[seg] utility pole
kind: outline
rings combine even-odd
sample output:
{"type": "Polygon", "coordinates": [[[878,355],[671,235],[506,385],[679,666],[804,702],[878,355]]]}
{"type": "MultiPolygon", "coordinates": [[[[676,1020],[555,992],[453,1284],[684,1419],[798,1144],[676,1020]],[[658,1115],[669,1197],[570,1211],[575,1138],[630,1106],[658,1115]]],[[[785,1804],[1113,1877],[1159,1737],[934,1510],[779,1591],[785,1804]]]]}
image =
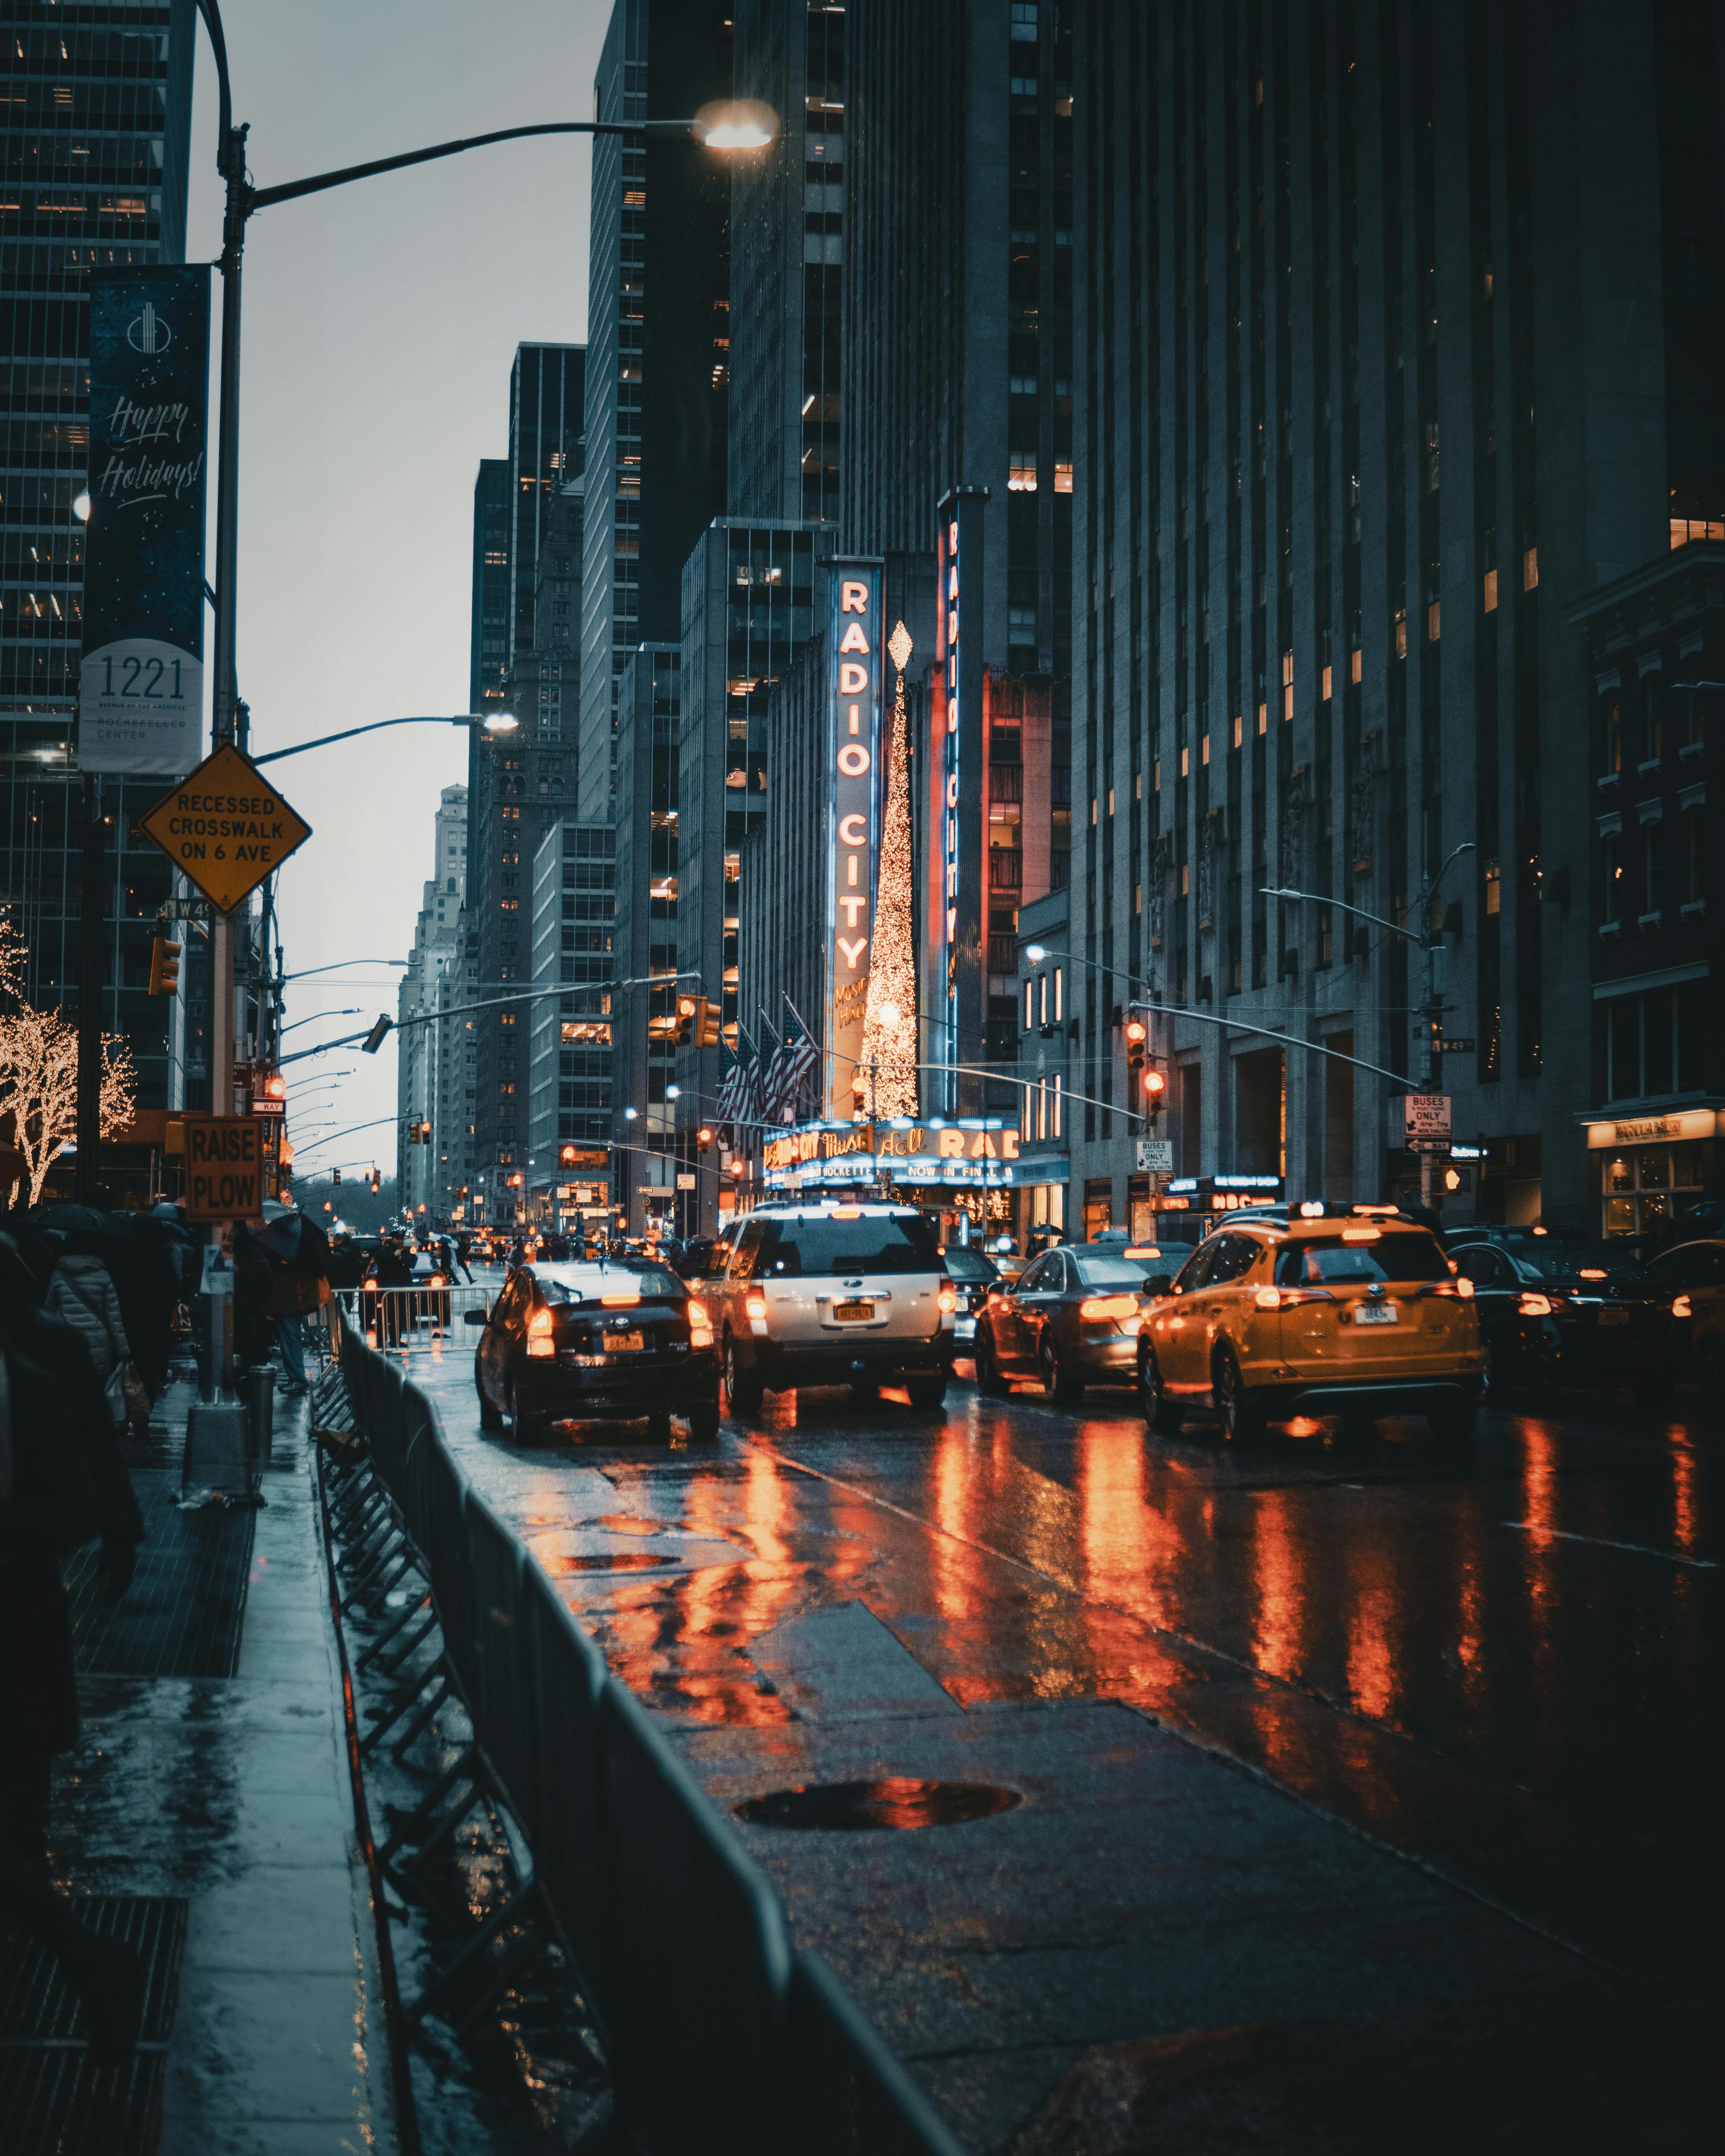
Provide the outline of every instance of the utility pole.
{"type": "Polygon", "coordinates": [[[74,1196],[81,1204],[94,1205],[98,1199],[101,1083],[103,1075],[102,1003],[107,921],[105,843],[100,777],[87,773],[82,778],[84,834],[80,885],[74,1196]]]}

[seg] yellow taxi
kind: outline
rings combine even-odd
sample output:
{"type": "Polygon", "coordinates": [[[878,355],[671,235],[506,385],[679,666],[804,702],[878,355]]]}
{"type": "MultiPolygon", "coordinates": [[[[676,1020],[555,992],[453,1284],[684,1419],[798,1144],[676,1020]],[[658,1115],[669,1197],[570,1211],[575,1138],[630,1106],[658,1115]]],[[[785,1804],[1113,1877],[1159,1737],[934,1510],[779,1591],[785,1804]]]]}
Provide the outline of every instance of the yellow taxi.
{"type": "Polygon", "coordinates": [[[1205,1240],[1176,1275],[1148,1279],[1136,1359],[1139,1398],[1147,1421],[1159,1432],[1177,1430],[1189,1409],[1211,1408],[1229,1439],[1256,1437],[1271,1419],[1337,1414],[1353,1419],[1421,1414],[1439,1439],[1459,1440],[1472,1430],[1484,1387],[1485,1365],[1471,1280],[1461,1276],[1428,1229],[1394,1217],[1378,1219],[1327,1218],[1236,1222],[1205,1240]]]}

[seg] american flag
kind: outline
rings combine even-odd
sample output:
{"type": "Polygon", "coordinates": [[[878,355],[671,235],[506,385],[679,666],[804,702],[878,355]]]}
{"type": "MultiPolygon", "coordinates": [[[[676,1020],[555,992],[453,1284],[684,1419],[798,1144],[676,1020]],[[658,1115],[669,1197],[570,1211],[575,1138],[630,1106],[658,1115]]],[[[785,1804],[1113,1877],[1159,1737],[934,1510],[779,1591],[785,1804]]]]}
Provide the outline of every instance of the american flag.
{"type": "Polygon", "coordinates": [[[736,1106],[736,1114],[738,1123],[745,1127],[758,1123],[762,1118],[762,1073],[758,1058],[752,1056],[739,1086],[736,1106]]]}
{"type": "Polygon", "coordinates": [[[723,1081],[716,1105],[716,1121],[721,1123],[729,1122],[735,1113],[737,1096],[743,1065],[739,1058],[734,1064],[723,1081]]]}
{"type": "Polygon", "coordinates": [[[786,1090],[786,1105],[793,1111],[804,1085],[812,1075],[819,1070],[821,1061],[820,1052],[812,1039],[805,1033],[789,1046],[789,1064],[786,1090]]]}
{"type": "Polygon", "coordinates": [[[767,1122],[777,1123],[786,1120],[785,1111],[790,1104],[789,1081],[792,1053],[788,1045],[781,1043],[768,1068],[762,1084],[762,1114],[767,1122]]]}

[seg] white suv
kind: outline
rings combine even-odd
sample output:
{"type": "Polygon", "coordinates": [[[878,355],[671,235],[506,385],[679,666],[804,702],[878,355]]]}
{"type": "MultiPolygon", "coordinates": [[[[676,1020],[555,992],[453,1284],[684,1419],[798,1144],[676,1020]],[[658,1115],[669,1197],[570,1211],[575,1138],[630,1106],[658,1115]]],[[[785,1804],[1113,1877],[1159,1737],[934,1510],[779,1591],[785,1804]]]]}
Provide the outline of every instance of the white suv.
{"type": "Polygon", "coordinates": [[[916,1408],[937,1408],[943,1399],[952,1358],[957,1301],[932,1224],[916,1209],[884,1203],[813,1202],[759,1208],[741,1224],[722,1281],[709,1278],[708,1298],[719,1337],[731,1410],[742,1415],[757,1411],[764,1389],[849,1383],[862,1391],[901,1382],[916,1408]]]}

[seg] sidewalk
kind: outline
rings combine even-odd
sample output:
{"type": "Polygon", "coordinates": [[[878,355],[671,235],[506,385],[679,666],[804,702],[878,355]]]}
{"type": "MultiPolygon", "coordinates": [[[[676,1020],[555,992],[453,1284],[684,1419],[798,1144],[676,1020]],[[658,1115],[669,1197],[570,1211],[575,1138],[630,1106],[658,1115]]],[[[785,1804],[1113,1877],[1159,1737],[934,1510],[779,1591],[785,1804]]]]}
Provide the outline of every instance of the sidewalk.
{"type": "Polygon", "coordinates": [[[311,2156],[311,2151],[393,2151],[396,2147],[367,1876],[357,1850],[336,1643],[331,1618],[304,1401],[277,1402],[274,1457],[260,1510],[181,1512],[172,1506],[191,1389],[177,1385],[158,1405],[149,1451],[133,1468],[150,1531],[134,1587],[116,1612],[100,1611],[73,1575],[85,1724],[80,1748],[60,1763],[53,1825],[55,1874],[74,1895],[105,1898],[84,1913],[147,1949],[152,1963],[151,2001],[138,2061],[116,2094],[65,2044],[70,2016],[39,1976],[34,2010],[20,2015],[18,1978],[1,1989],[0,2139],[11,2156],[100,2150],[102,2156],[311,2156]]]}

